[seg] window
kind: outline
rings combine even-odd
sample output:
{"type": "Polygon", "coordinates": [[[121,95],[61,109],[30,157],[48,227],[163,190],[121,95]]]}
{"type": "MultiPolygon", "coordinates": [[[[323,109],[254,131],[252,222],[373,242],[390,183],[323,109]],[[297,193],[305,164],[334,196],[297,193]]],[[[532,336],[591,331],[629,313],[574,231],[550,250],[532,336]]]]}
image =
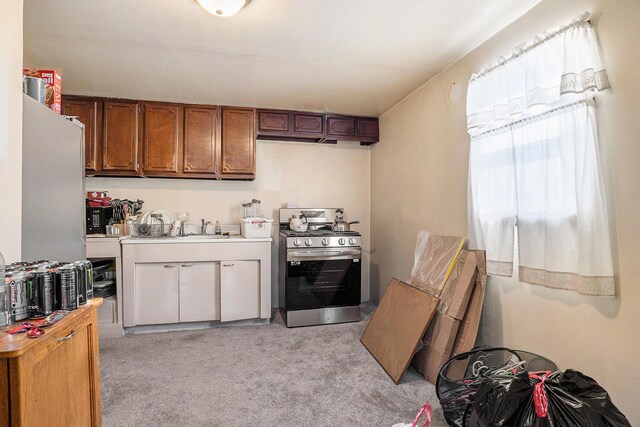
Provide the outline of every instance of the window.
{"type": "Polygon", "coordinates": [[[609,88],[594,32],[585,13],[564,27],[540,36],[497,64],[487,66],[470,80],[467,108],[469,132],[471,136],[469,174],[469,227],[472,246],[487,250],[488,274],[513,276],[514,244],[519,258],[518,276],[521,281],[593,295],[614,295],[614,288],[604,188],[598,157],[598,144],[594,97],[597,92],[609,88]]]}

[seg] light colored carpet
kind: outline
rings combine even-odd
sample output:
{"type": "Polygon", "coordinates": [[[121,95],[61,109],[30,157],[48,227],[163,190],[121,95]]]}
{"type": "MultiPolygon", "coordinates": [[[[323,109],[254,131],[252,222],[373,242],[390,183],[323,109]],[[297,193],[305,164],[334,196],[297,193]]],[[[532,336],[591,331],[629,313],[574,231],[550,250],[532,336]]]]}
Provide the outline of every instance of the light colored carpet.
{"type": "Polygon", "coordinates": [[[358,323],[286,329],[278,315],[271,325],[214,328],[206,330],[134,335],[121,338],[100,339],[100,357],[103,421],[104,427],[149,426],[340,426],[390,426],[398,422],[410,423],[421,405],[429,401],[434,407],[433,426],[446,426],[432,385],[410,367],[400,385],[395,385],[359,341],[369,317],[358,323]]]}

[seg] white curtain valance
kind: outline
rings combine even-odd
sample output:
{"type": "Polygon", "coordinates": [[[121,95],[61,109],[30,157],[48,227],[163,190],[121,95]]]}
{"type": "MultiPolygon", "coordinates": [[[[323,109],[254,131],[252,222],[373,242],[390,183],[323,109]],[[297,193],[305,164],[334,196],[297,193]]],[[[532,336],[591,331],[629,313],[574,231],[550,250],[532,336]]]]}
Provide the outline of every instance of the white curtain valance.
{"type": "Polygon", "coordinates": [[[468,90],[467,107],[468,131],[472,136],[551,109],[587,98],[593,97],[596,92],[608,89],[609,84],[596,36],[588,20],[590,13],[584,13],[566,25],[538,36],[532,41],[513,50],[511,54],[500,58],[497,62],[486,66],[471,77],[468,90]]]}

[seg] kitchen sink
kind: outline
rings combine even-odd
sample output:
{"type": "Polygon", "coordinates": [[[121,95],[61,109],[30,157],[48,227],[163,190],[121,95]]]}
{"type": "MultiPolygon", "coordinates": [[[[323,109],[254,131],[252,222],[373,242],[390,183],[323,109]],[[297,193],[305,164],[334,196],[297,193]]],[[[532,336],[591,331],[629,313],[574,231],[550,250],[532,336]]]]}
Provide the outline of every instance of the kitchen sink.
{"type": "MultiPolygon", "coordinates": [[[[191,235],[179,236],[175,238],[182,239],[228,239],[233,236],[227,235],[203,235],[199,234],[201,235],[191,235]]],[[[240,236],[236,236],[234,237],[238,237],[240,236]]]]}

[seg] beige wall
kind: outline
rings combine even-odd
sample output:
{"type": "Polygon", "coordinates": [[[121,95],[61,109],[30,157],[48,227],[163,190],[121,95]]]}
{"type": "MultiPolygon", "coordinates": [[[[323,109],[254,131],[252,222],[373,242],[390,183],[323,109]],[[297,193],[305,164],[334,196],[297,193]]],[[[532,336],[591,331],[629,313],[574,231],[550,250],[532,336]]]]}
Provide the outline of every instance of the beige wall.
{"type": "MultiPolygon", "coordinates": [[[[278,208],[286,206],[286,201],[295,201],[302,207],[344,207],[346,216],[351,220],[361,220],[361,224],[353,227],[363,233],[363,280],[362,301],[369,301],[369,228],[370,208],[369,191],[370,149],[355,143],[321,144],[257,141],[257,176],[255,181],[249,182],[131,178],[86,178],[86,190],[109,190],[113,197],[144,200],[144,210],[166,209],[172,212],[187,210],[191,213],[190,223],[200,223],[200,217],[213,222],[218,220],[223,224],[238,223],[242,203],[254,198],[261,199],[265,215],[275,219],[274,227],[278,220],[278,208]]],[[[277,305],[277,238],[272,251],[273,256],[272,299],[277,305]]]]}
{"type": "Polygon", "coordinates": [[[0,15],[0,251],[8,263],[19,260],[21,253],[22,147],[22,108],[23,6],[22,0],[13,0],[3,2],[0,15]]]}
{"type": "Polygon", "coordinates": [[[637,194],[640,183],[640,58],[637,53],[640,42],[640,3],[636,0],[544,0],[539,5],[416,91],[381,117],[382,141],[372,149],[371,171],[372,197],[371,293],[373,299],[380,298],[392,276],[407,279],[410,273],[416,234],[420,228],[443,234],[466,235],[467,225],[466,193],[469,139],[465,129],[465,95],[469,76],[483,65],[545,30],[564,23],[587,9],[593,13],[592,22],[598,33],[613,90],[597,97],[599,129],[609,191],[616,278],[618,287],[617,298],[601,299],[519,283],[513,279],[490,278],[481,328],[481,338],[484,343],[522,348],[548,356],[564,368],[576,368],[594,377],[612,394],[614,401],[634,424],[640,424],[640,409],[637,405],[640,377],[637,367],[640,345],[637,330],[640,325],[640,250],[640,200],[637,194]],[[450,87],[454,81],[463,88],[458,102],[449,100],[450,87]]]}

